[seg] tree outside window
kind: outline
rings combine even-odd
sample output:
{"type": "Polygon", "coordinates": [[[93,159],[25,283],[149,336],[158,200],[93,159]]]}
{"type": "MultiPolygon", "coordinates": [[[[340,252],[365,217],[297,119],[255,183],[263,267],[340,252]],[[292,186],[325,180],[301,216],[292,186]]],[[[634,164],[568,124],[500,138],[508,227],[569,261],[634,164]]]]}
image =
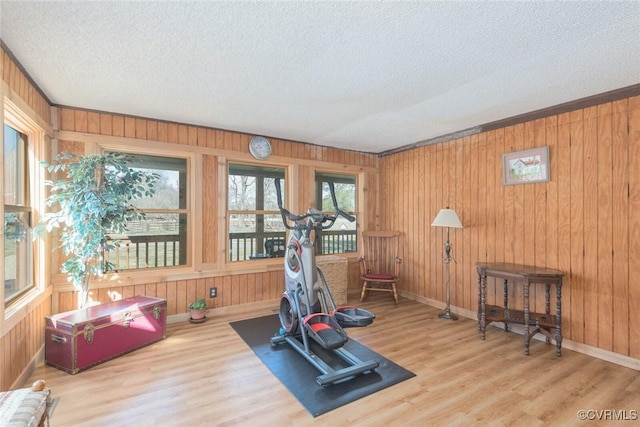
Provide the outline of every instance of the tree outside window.
{"type": "Polygon", "coordinates": [[[229,261],[240,261],[279,257],[284,256],[284,250],[286,233],[278,207],[274,181],[277,177],[284,182],[285,172],[282,168],[235,164],[230,164],[228,178],[228,203],[227,207],[229,230],[229,261]]]}
{"type": "MultiPolygon", "coordinates": [[[[356,192],[356,177],[353,175],[347,175],[324,172],[316,172],[315,178],[316,184],[316,206],[319,206],[322,211],[329,214],[335,213],[335,211],[331,197],[329,184],[333,182],[337,202],[340,209],[352,215],[357,217],[356,192]]],[[[331,229],[321,231],[321,236],[316,242],[316,250],[318,255],[357,252],[357,221],[350,222],[339,216],[334,225],[331,229]]]]}

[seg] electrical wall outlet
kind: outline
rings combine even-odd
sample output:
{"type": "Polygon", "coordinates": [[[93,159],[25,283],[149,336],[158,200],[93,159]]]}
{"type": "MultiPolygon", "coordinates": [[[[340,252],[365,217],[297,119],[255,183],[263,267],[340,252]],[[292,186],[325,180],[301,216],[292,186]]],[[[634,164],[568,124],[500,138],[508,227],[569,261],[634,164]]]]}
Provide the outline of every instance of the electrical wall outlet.
{"type": "Polygon", "coordinates": [[[211,287],[210,290],[209,294],[210,298],[216,298],[217,296],[217,287],[211,287]]]}

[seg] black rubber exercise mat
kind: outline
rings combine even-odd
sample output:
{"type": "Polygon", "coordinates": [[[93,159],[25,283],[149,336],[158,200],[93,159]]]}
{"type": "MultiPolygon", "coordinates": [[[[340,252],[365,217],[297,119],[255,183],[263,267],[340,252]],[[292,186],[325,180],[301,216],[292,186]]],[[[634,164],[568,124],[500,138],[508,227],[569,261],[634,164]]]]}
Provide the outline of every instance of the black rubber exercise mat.
{"type": "MultiPolygon", "coordinates": [[[[286,343],[271,347],[270,339],[281,328],[278,314],[229,323],[239,335],[268,368],[314,417],[415,376],[414,374],[350,338],[343,347],[363,361],[374,360],[379,361],[379,366],[374,372],[366,373],[338,383],[325,386],[318,385],[315,378],[322,374],[302,356],[286,343]]],[[[343,360],[314,343],[311,349],[335,370],[347,366],[343,360]]]]}

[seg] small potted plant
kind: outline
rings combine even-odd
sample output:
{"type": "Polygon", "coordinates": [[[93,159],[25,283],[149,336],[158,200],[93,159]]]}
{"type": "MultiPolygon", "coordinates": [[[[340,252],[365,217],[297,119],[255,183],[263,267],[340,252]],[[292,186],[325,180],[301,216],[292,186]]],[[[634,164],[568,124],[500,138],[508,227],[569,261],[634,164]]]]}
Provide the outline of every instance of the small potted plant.
{"type": "Polygon", "coordinates": [[[203,323],[206,319],[206,315],[208,307],[204,298],[200,298],[193,302],[188,305],[190,312],[190,321],[193,323],[203,323]]]}

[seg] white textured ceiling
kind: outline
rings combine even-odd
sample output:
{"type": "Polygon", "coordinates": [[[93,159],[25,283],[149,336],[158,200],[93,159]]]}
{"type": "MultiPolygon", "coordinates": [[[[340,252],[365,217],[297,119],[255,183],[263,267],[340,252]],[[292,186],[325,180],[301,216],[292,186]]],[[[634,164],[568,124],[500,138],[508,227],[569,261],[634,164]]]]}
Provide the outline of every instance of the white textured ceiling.
{"type": "Polygon", "coordinates": [[[322,1],[165,1],[143,2],[72,1],[54,2],[0,0],[0,39],[54,104],[155,118],[368,152],[382,152],[517,115],[640,83],[640,1],[545,2],[383,1],[338,2],[322,1]]]}

